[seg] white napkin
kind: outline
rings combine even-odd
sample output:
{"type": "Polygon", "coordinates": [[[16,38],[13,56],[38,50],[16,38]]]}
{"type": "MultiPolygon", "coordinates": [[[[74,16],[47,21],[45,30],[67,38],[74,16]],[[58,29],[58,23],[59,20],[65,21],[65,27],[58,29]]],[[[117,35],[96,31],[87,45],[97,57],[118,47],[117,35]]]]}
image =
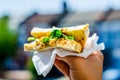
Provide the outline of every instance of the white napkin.
{"type": "Polygon", "coordinates": [[[88,38],[88,39],[84,48],[83,47],[83,52],[79,54],[74,52],[66,51],[68,50],[58,49],[57,48],[55,49],[49,50],[37,53],[34,52],[33,57],[32,56],[33,63],[37,71],[38,75],[43,75],[45,77],[50,71],[51,70],[55,60],[56,54],[61,57],[64,57],[68,55],[78,56],[86,58],[94,51],[99,51],[104,49],[105,47],[104,48],[104,43],[97,44],[98,38],[99,37],[95,35],[97,34],[93,34],[93,36],[88,38]]]}

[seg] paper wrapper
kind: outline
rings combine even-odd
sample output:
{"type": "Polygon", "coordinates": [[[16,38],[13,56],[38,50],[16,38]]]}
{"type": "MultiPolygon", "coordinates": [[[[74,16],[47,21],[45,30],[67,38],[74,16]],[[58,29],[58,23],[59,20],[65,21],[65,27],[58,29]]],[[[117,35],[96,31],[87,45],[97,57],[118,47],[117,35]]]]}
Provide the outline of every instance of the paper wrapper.
{"type": "Polygon", "coordinates": [[[38,74],[39,75],[43,75],[45,77],[50,71],[51,70],[55,60],[56,55],[61,56],[59,57],[64,57],[70,55],[74,56],[78,56],[86,58],[94,51],[99,51],[104,49],[105,47],[104,48],[104,43],[97,44],[98,38],[99,37],[95,35],[97,34],[93,34],[93,36],[88,38],[88,39],[84,48],[83,47],[83,52],[79,54],[74,52],[67,51],[62,49],[54,49],[50,50],[37,53],[34,53],[32,58],[33,62],[34,65],[38,74]]]}

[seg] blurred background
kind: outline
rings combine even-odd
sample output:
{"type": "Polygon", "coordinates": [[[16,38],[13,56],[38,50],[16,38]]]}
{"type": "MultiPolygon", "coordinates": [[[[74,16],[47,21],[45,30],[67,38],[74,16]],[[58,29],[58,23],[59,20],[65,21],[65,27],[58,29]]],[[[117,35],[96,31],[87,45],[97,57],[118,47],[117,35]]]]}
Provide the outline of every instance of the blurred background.
{"type": "Polygon", "coordinates": [[[99,41],[98,43],[104,42],[105,44],[106,49],[102,51],[104,55],[103,77],[103,80],[120,80],[120,1],[118,0],[98,0],[100,1],[94,0],[28,0],[0,0],[0,79],[28,80],[32,79],[37,80],[44,80],[49,79],[54,80],[56,79],[61,80],[65,80],[64,76],[54,67],[52,69],[50,73],[45,78],[42,76],[38,76],[35,69],[31,59],[32,55],[32,53],[28,53],[23,51],[23,44],[27,41],[27,37],[30,36],[30,32],[31,30],[34,26],[44,28],[49,28],[53,26],[60,27],[72,26],[89,23],[90,25],[91,35],[96,32],[99,37],[99,41]]]}

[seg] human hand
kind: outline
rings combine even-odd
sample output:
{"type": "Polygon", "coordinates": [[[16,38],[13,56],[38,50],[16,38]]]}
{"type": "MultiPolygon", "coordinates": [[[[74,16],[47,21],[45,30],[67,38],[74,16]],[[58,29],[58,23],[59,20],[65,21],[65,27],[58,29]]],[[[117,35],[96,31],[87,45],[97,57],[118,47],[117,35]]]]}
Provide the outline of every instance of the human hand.
{"type": "Polygon", "coordinates": [[[102,78],[102,72],[103,60],[103,56],[101,52],[100,51],[96,51],[94,52],[89,56],[87,57],[89,58],[84,58],[75,56],[71,56],[61,57],[57,56],[54,64],[68,79],[73,80],[101,80],[102,78]]]}

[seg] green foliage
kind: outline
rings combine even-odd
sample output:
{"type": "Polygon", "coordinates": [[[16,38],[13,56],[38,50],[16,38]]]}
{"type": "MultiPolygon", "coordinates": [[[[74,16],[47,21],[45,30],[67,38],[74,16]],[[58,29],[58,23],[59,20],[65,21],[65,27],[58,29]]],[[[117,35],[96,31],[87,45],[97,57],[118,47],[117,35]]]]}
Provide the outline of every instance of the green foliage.
{"type": "Polygon", "coordinates": [[[7,57],[13,57],[15,53],[17,46],[16,48],[17,42],[17,35],[16,34],[12,34],[12,33],[9,29],[9,17],[8,16],[4,16],[0,18],[0,60],[1,58],[0,62],[1,66],[2,64],[7,57]]]}

